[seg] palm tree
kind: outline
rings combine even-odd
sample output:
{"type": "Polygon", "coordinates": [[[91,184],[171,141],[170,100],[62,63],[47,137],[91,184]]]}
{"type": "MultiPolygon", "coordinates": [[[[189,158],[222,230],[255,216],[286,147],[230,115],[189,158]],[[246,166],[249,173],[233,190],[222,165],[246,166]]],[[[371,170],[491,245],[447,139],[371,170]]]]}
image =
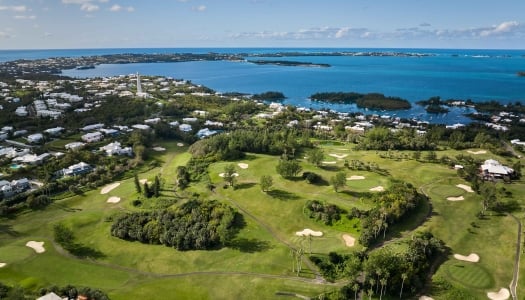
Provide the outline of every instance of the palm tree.
{"type": "Polygon", "coordinates": [[[401,274],[402,282],[401,288],[400,291],[400,299],[402,299],[402,294],[405,280],[408,278],[408,274],[405,272],[401,274]]]}
{"type": "Polygon", "coordinates": [[[369,289],[368,289],[367,293],[369,297],[369,300],[371,300],[371,298],[373,294],[373,289],[371,288],[369,289]]]}
{"type": "Polygon", "coordinates": [[[354,300],[357,300],[357,293],[359,290],[359,284],[356,282],[354,282],[353,286],[352,284],[352,289],[354,292],[354,300]]]}
{"type": "Polygon", "coordinates": [[[384,277],[380,279],[381,288],[380,295],[380,300],[382,299],[383,291],[383,290],[387,283],[387,281],[386,277],[384,277]]]}

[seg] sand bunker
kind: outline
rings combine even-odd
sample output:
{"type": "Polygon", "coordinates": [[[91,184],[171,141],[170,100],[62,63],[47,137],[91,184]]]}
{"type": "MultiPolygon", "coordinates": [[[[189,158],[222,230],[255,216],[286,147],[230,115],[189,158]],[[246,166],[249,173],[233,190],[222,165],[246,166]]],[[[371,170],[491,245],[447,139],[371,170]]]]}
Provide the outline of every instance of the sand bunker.
{"type": "Polygon", "coordinates": [[[0,263],[0,268],[2,268],[6,266],[6,263],[0,263]]]}
{"type": "Polygon", "coordinates": [[[110,192],[112,190],[120,185],[120,183],[118,182],[105,186],[104,189],[103,187],[100,193],[102,194],[106,194],[110,192]]]}
{"type": "Polygon", "coordinates": [[[43,242],[30,241],[26,243],[26,246],[31,248],[37,253],[41,253],[45,252],[45,248],[43,247],[44,243],[45,242],[43,242]]]}
{"type": "Polygon", "coordinates": [[[355,175],[353,175],[345,179],[350,180],[362,180],[366,178],[363,176],[355,175]]]}
{"type": "Polygon", "coordinates": [[[341,154],[343,155],[335,154],[332,153],[328,155],[334,157],[338,159],[342,159],[348,156],[347,154],[341,154]]]}
{"type": "Polygon", "coordinates": [[[177,143],[178,148],[179,147],[183,147],[185,145],[182,143],[177,143]]]}
{"type": "Polygon", "coordinates": [[[110,197],[107,201],[107,203],[116,203],[120,202],[121,198],[120,197],[112,196],[114,197],[110,197]]]}
{"type": "Polygon", "coordinates": [[[161,152],[166,150],[166,148],[162,147],[155,147],[151,149],[155,150],[153,151],[161,152]]]}
{"type": "Polygon", "coordinates": [[[510,293],[508,289],[504,288],[502,288],[497,292],[488,292],[487,295],[489,299],[496,300],[505,300],[509,298],[510,297],[510,293]]]}
{"type": "MultiPolygon", "coordinates": [[[[233,173],[232,176],[235,177],[239,176],[239,174],[237,173],[233,173]]],[[[225,175],[225,173],[220,173],[219,175],[220,177],[224,177],[225,175]]]]}
{"type": "Polygon", "coordinates": [[[474,151],[468,150],[467,152],[474,155],[485,154],[488,152],[485,150],[474,151]]]}
{"type": "Polygon", "coordinates": [[[355,238],[347,234],[343,234],[343,236],[342,236],[344,240],[347,247],[353,247],[355,244],[355,238]]]}
{"type": "Polygon", "coordinates": [[[368,189],[371,191],[374,191],[381,192],[385,190],[383,186],[378,186],[376,187],[368,189]]]}
{"type": "Polygon", "coordinates": [[[419,300],[435,300],[433,298],[426,296],[421,296],[420,295],[419,300]]]}
{"type": "Polygon", "coordinates": [[[324,161],[321,163],[326,164],[335,164],[338,162],[332,161],[324,161]]]}
{"type": "Polygon", "coordinates": [[[310,229],[307,228],[301,231],[296,232],[296,235],[299,236],[314,236],[318,237],[323,235],[324,234],[320,231],[314,231],[310,229]]]}
{"type": "Polygon", "coordinates": [[[467,256],[462,255],[458,254],[454,254],[454,258],[458,260],[470,262],[475,262],[473,263],[479,262],[480,258],[477,254],[473,253],[472,253],[467,256]]]}
{"type": "Polygon", "coordinates": [[[446,199],[449,201],[460,201],[464,200],[464,197],[462,196],[458,196],[460,197],[447,197],[446,199]]]}
{"type": "Polygon", "coordinates": [[[238,163],[238,166],[242,169],[246,169],[250,166],[248,164],[244,163],[238,163]]]}
{"type": "Polygon", "coordinates": [[[470,186],[462,184],[458,184],[458,185],[455,186],[459,188],[460,188],[470,193],[473,193],[474,192],[470,186]]]}

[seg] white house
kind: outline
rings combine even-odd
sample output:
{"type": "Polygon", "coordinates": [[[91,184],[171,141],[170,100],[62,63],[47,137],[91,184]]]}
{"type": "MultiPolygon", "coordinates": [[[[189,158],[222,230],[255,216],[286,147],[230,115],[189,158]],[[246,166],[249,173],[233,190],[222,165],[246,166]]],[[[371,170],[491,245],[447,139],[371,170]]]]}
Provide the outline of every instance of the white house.
{"type": "Polygon", "coordinates": [[[35,133],[37,134],[32,134],[28,136],[27,137],[27,141],[31,143],[38,143],[42,141],[44,137],[43,138],[43,134],[39,133],[35,133]]]}
{"type": "Polygon", "coordinates": [[[104,124],[100,123],[96,124],[87,125],[80,130],[85,131],[89,131],[96,130],[100,129],[104,127],[104,124]]]}
{"type": "Polygon", "coordinates": [[[44,132],[49,134],[50,135],[55,136],[61,133],[64,129],[65,128],[60,127],[56,127],[54,128],[50,128],[45,130],[44,132]]]}
{"type": "Polygon", "coordinates": [[[483,177],[487,179],[488,178],[502,178],[505,176],[509,176],[513,174],[514,170],[511,168],[503,165],[499,162],[495,160],[491,159],[489,159],[484,162],[480,167],[483,177]]]}
{"type": "Polygon", "coordinates": [[[183,124],[179,125],[179,130],[183,132],[191,132],[192,130],[192,126],[188,124],[183,124]]]}
{"type": "Polygon", "coordinates": [[[133,152],[131,147],[128,147],[122,148],[120,143],[118,142],[114,142],[99,148],[99,151],[102,151],[106,153],[106,155],[110,156],[117,155],[125,155],[132,156],[133,152]]]}
{"type": "Polygon", "coordinates": [[[93,133],[88,133],[84,135],[81,136],[81,139],[85,142],[89,143],[93,142],[97,142],[103,139],[103,134],[99,132],[91,132],[93,133]]]}
{"type": "Polygon", "coordinates": [[[85,146],[85,143],[79,142],[73,142],[65,145],[65,149],[70,150],[76,150],[81,148],[85,146]]]}
{"type": "Polygon", "coordinates": [[[80,163],[72,165],[67,168],[61,170],[58,172],[64,176],[72,176],[79,175],[91,172],[94,169],[90,165],[83,162],[80,162],[80,163]]]}

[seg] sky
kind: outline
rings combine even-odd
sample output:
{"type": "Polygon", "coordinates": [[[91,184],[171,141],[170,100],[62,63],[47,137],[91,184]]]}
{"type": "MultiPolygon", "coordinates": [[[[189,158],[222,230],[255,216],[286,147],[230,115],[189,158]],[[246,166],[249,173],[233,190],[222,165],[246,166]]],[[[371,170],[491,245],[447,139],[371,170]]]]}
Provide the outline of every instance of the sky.
{"type": "Polygon", "coordinates": [[[480,49],[525,49],[525,0],[188,0],[0,0],[0,49],[46,49],[192,47],[291,47],[360,48],[374,47],[391,48],[457,48],[480,49]]]}

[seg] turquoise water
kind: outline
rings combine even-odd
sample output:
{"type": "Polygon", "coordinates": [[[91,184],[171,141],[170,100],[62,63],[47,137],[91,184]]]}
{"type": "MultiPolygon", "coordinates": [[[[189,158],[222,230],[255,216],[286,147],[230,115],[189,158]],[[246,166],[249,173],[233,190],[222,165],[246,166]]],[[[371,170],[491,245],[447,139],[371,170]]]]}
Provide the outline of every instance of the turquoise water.
{"type": "MultiPolygon", "coordinates": [[[[99,49],[77,50],[43,50],[26,53],[28,57],[49,56],[75,56],[129,52],[138,53],[185,52],[201,53],[210,52],[235,53],[270,53],[288,51],[308,52],[367,51],[424,53],[431,55],[422,57],[332,56],[319,56],[285,57],[279,59],[331,64],[330,68],[300,67],[292,67],[269,65],[257,65],[245,62],[209,61],[170,63],[99,65],[95,69],[81,70],[65,70],[62,74],[75,77],[93,77],[129,74],[138,72],[145,75],[158,75],[184,79],[207,86],[219,92],[232,92],[259,93],[267,91],[279,91],[284,93],[286,97],[285,104],[315,108],[328,108],[345,112],[362,111],[351,105],[330,105],[311,102],[308,97],[315,92],[352,91],[364,93],[377,92],[390,96],[401,97],[413,102],[435,96],[440,96],[444,99],[455,99],[479,101],[495,101],[506,103],[525,100],[525,77],[516,76],[518,71],[525,71],[525,51],[517,50],[389,49],[263,49],[258,48],[240,49],[208,49],[198,48],[196,49],[99,49]]],[[[416,117],[434,122],[444,123],[469,122],[463,115],[468,110],[456,109],[445,115],[427,115],[421,107],[414,104],[412,110],[387,113],[405,117],[416,117]]],[[[16,54],[0,51],[0,59],[7,57],[16,57],[16,54]]]]}

